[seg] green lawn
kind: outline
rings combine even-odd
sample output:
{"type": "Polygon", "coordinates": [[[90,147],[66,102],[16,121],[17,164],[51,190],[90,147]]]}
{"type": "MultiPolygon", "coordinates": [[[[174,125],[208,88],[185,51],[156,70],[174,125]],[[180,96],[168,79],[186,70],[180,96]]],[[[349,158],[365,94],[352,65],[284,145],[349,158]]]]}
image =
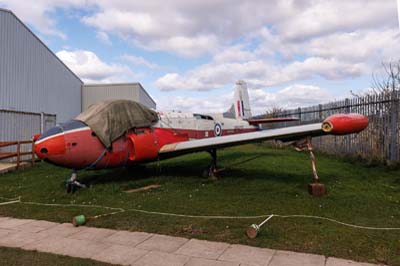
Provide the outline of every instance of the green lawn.
{"type": "MultiPolygon", "coordinates": [[[[209,162],[209,154],[199,153],[160,162],[161,174],[157,175],[157,164],[151,164],[143,168],[80,172],[80,178],[91,183],[91,187],[71,195],[65,193],[64,182],[71,173],[67,170],[42,163],[31,169],[0,176],[0,196],[11,198],[22,195],[22,200],[46,203],[91,204],[173,213],[196,215],[230,215],[299,214],[323,216],[358,225],[385,227],[400,227],[400,171],[362,164],[317,153],[317,165],[322,182],[327,186],[328,195],[322,198],[314,198],[307,193],[307,186],[312,176],[308,154],[287,150],[277,150],[260,145],[242,146],[219,151],[219,164],[225,167],[255,156],[259,157],[221,173],[223,177],[217,181],[211,181],[201,177],[202,172],[209,162]],[[158,189],[126,194],[124,190],[145,186],[152,184],[161,184],[158,189]]],[[[173,217],[133,212],[125,212],[90,221],[88,225],[92,226],[151,232],[272,248],[314,253],[368,262],[377,262],[400,266],[400,231],[372,231],[351,228],[325,221],[302,218],[274,218],[268,222],[256,239],[248,240],[244,233],[249,224],[258,223],[264,219],[223,220],[173,217]]],[[[64,222],[69,222],[74,215],[83,214],[90,216],[110,212],[103,209],[93,209],[74,207],[53,207],[13,204],[0,207],[0,215],[64,222]]]]}
{"type": "Polygon", "coordinates": [[[46,253],[37,252],[33,251],[29,251],[13,248],[8,248],[0,247],[0,265],[11,266],[41,266],[45,265],[70,266],[110,266],[114,264],[110,264],[86,259],[75,258],[64,256],[46,253]]]}

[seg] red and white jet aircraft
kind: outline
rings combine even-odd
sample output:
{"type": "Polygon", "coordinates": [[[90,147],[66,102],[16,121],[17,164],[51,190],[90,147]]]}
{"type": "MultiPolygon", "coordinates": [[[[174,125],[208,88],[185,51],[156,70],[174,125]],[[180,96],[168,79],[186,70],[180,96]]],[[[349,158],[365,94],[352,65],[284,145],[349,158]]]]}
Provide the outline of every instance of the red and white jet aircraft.
{"type": "MultiPolygon", "coordinates": [[[[73,120],[55,127],[49,130],[37,138],[35,142],[35,151],[38,157],[51,163],[60,166],[73,169],[73,173],[67,187],[68,192],[76,186],[82,186],[76,179],[76,171],[83,169],[100,169],[139,164],[179,156],[190,153],[208,151],[212,157],[209,173],[211,176],[216,170],[216,149],[254,142],[269,140],[298,141],[307,139],[309,141],[303,142],[309,149],[313,158],[310,141],[311,137],[330,134],[337,135],[356,133],[361,131],[368,126],[368,119],[364,116],[357,114],[341,114],[332,116],[319,123],[267,130],[261,130],[258,124],[274,122],[296,120],[292,118],[258,119],[251,119],[251,113],[246,83],[242,81],[238,81],[235,88],[234,101],[230,109],[226,113],[210,114],[171,112],[158,112],[159,120],[150,127],[130,129],[124,134],[112,142],[111,147],[107,148],[99,139],[90,127],[78,120],[73,120]]],[[[318,183],[318,176],[314,170],[314,181],[318,183]]],[[[315,167],[313,159],[313,171],[315,167]]]]}

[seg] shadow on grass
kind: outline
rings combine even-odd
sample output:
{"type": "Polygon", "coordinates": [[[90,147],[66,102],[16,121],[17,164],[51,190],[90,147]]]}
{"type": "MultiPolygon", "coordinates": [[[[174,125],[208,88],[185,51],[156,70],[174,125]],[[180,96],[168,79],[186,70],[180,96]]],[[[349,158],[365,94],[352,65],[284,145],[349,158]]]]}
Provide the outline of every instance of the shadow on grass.
{"type": "MultiPolygon", "coordinates": [[[[128,167],[104,170],[99,172],[89,171],[84,173],[80,180],[84,183],[90,186],[98,184],[115,183],[123,183],[148,179],[159,178],[163,179],[174,178],[194,178],[208,180],[204,175],[204,170],[209,169],[210,157],[205,153],[200,156],[193,157],[193,156],[182,157],[181,159],[175,158],[155,163],[150,163],[146,165],[139,165],[128,167]]],[[[237,178],[250,180],[255,179],[275,180],[283,183],[289,183],[298,182],[300,187],[304,186],[303,181],[306,176],[299,174],[277,173],[273,171],[260,170],[259,168],[247,168],[242,166],[250,162],[259,161],[259,163],[266,164],[265,159],[270,156],[279,157],[284,155],[268,151],[257,151],[250,153],[251,152],[220,153],[218,159],[218,164],[222,170],[218,174],[219,179],[235,179],[237,178]]]]}

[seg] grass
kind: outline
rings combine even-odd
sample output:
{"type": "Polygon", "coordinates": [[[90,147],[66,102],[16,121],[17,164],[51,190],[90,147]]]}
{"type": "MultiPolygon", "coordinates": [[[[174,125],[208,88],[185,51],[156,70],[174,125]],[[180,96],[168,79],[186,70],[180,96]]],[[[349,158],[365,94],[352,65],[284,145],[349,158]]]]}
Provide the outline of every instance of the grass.
{"type": "MultiPolygon", "coordinates": [[[[219,166],[233,166],[221,174],[223,178],[214,182],[201,177],[202,172],[209,162],[209,156],[205,153],[194,154],[160,162],[161,174],[157,175],[157,164],[149,164],[146,168],[114,169],[79,173],[80,179],[90,183],[91,187],[71,195],[65,193],[64,182],[71,174],[68,170],[42,163],[33,168],[0,176],[0,196],[9,197],[22,196],[22,200],[49,203],[97,204],[108,206],[193,215],[225,215],[300,214],[323,216],[358,225],[384,227],[400,227],[400,171],[377,166],[369,166],[359,162],[349,161],[317,153],[317,165],[322,182],[327,186],[328,195],[322,198],[309,196],[306,189],[312,175],[308,154],[285,149],[277,150],[260,145],[247,145],[219,151],[219,166]],[[134,193],[124,193],[125,190],[151,185],[160,184],[160,188],[134,193]],[[258,157],[243,164],[236,164],[254,156],[258,157]]],[[[378,231],[355,229],[326,221],[301,218],[274,218],[269,221],[255,240],[246,239],[244,232],[251,223],[260,223],[263,219],[214,220],[163,216],[133,212],[125,212],[89,221],[89,226],[150,232],[271,248],[321,254],[367,262],[400,265],[400,231],[378,231]]],[[[80,214],[91,216],[109,212],[103,209],[93,209],[74,207],[49,207],[20,204],[0,206],[0,215],[24,218],[33,218],[61,222],[69,222],[73,216],[80,214]]]]}
{"type": "Polygon", "coordinates": [[[0,265],[15,266],[40,266],[44,265],[71,266],[111,266],[112,264],[105,263],[87,259],[74,258],[70,257],[52,254],[33,251],[29,251],[13,248],[8,248],[0,247],[0,265]]]}

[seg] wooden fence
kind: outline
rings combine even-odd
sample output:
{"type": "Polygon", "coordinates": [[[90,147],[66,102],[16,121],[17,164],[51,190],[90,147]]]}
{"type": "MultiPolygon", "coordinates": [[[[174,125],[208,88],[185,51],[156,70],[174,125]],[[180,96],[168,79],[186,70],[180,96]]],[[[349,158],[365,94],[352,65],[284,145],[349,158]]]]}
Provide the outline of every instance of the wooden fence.
{"type": "Polygon", "coordinates": [[[315,148],[330,154],[350,155],[359,156],[368,160],[376,160],[389,163],[400,163],[400,140],[399,127],[400,109],[399,105],[400,99],[400,91],[368,95],[351,99],[346,99],[339,101],[303,108],[279,111],[269,115],[269,117],[297,117],[300,121],[277,123],[266,128],[274,128],[319,122],[331,115],[339,113],[359,113],[369,117],[369,127],[360,133],[343,136],[330,136],[318,137],[313,139],[313,144],[315,148]]]}
{"type": "Polygon", "coordinates": [[[36,163],[35,162],[34,143],[32,139],[27,141],[16,141],[0,142],[0,148],[7,147],[16,147],[15,151],[1,152],[0,153],[0,161],[12,158],[16,158],[15,163],[16,161],[17,167],[16,165],[17,170],[20,166],[22,162],[30,162],[32,166],[36,163]],[[23,145],[27,146],[29,145],[31,150],[27,151],[22,151],[22,147],[23,145]]]}

